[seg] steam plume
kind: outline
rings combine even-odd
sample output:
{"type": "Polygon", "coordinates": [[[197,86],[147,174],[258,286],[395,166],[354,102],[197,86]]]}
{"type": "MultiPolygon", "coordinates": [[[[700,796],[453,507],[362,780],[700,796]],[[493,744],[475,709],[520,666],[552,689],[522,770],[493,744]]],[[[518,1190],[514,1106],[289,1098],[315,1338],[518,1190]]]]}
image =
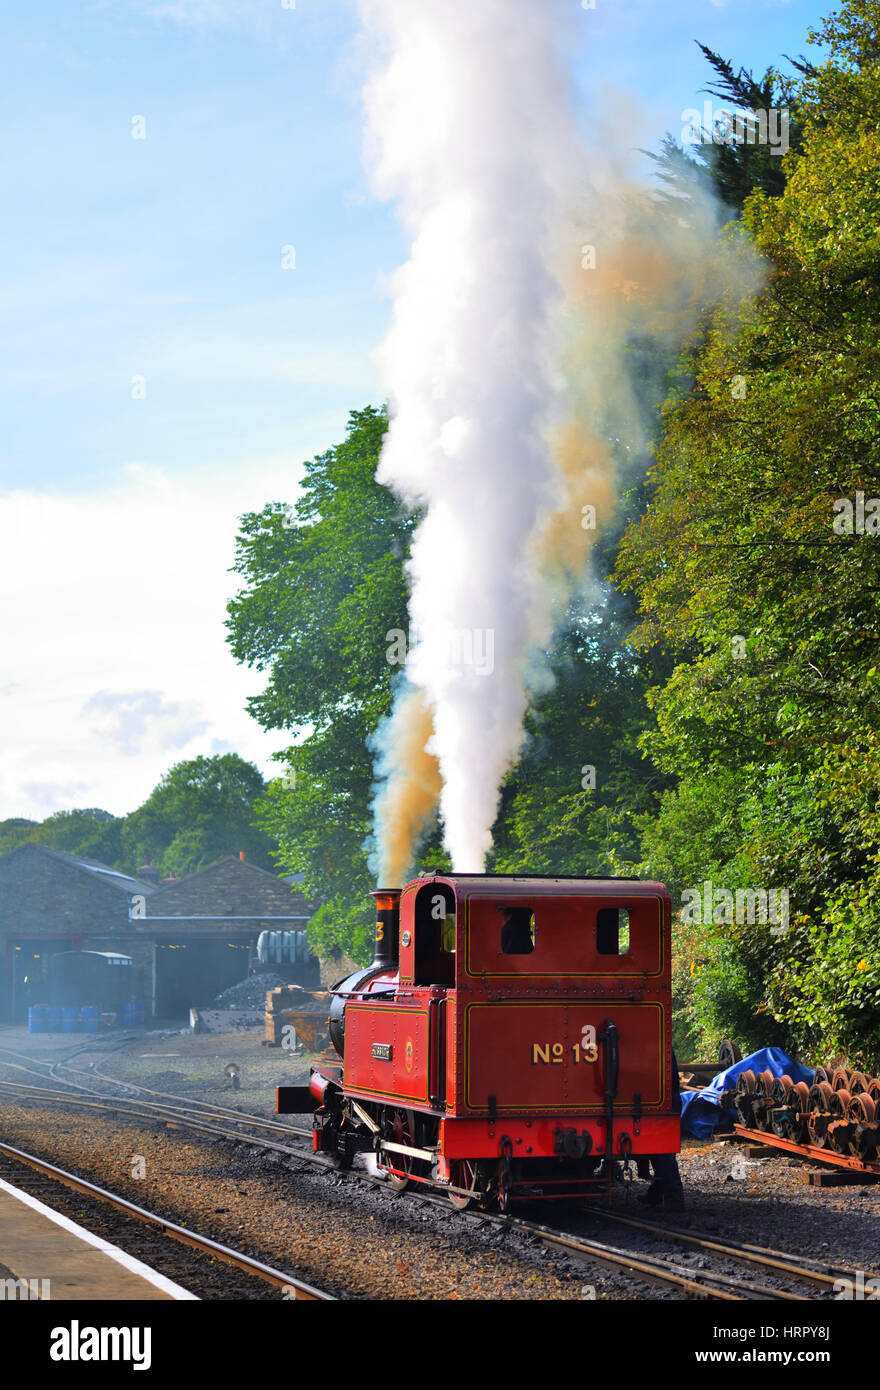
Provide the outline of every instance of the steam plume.
{"type": "Polygon", "coordinates": [[[367,87],[368,141],[378,191],[397,200],[413,239],[410,261],[395,276],[393,325],[379,358],[391,403],[391,424],[377,477],[427,514],[414,539],[410,564],[411,620],[421,636],[407,673],[434,715],[430,748],[439,762],[444,839],[457,870],[480,870],[490,847],[501,779],[520,749],[530,649],[547,640],[551,626],[530,550],[539,520],[561,500],[548,437],[564,411],[564,384],[553,368],[553,317],[562,300],[562,286],[549,268],[548,248],[576,147],[559,48],[571,8],[560,0],[448,0],[438,7],[405,0],[361,0],[364,20],[388,44],[388,62],[367,87]]]}
{"type": "Polygon", "coordinates": [[[423,691],[408,686],[398,697],[377,747],[377,774],[381,782],[374,806],[375,831],[382,853],[376,864],[377,880],[381,886],[395,887],[402,884],[412,867],[415,847],[435,816],[442,785],[437,759],[426,749],[433,732],[432,716],[423,691]]]}
{"type": "Polygon", "coordinates": [[[626,157],[614,154],[626,116],[615,110],[610,145],[587,158],[579,140],[564,56],[572,50],[578,9],[568,0],[358,0],[367,32],[384,50],[365,92],[367,153],[377,193],[395,201],[412,241],[409,260],[394,276],[392,325],[378,357],[392,417],[377,477],[425,515],[414,537],[409,565],[411,627],[419,634],[395,709],[378,734],[380,790],[376,801],[377,876],[388,887],[403,880],[438,796],[445,843],[457,871],[480,871],[489,850],[503,777],[520,753],[529,694],[547,680],[538,659],[567,600],[584,583],[594,531],[583,524],[584,507],[595,507],[597,528],[612,518],[618,486],[610,439],[624,457],[645,445],[637,396],[624,363],[626,345],[634,330],[671,341],[698,312],[700,278],[717,220],[712,207],[697,207],[690,223],[673,217],[658,231],[655,206],[635,190],[626,157]],[[596,244],[596,267],[584,271],[580,248],[590,240],[596,244]]]}

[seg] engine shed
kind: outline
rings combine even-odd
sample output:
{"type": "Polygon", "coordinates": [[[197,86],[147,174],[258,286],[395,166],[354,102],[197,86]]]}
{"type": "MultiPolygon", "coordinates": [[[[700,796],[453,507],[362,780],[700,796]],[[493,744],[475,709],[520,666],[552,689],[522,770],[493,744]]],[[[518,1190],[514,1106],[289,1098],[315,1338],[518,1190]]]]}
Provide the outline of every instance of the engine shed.
{"type": "MultiPolygon", "coordinates": [[[[56,992],[54,956],[88,953],[130,958],[127,992],[149,1018],[184,1019],[190,1006],[209,1003],[217,993],[246,977],[261,932],[302,932],[312,911],[298,887],[233,854],[185,878],[159,881],[157,871],[148,863],[128,874],[101,863],[34,843],[26,843],[0,857],[0,1023],[26,1023],[29,1007],[47,1005],[56,992]]],[[[307,955],[298,965],[304,985],[317,979],[318,963],[307,955]]],[[[87,995],[69,1002],[89,1003],[96,989],[90,985],[87,995]]]]}

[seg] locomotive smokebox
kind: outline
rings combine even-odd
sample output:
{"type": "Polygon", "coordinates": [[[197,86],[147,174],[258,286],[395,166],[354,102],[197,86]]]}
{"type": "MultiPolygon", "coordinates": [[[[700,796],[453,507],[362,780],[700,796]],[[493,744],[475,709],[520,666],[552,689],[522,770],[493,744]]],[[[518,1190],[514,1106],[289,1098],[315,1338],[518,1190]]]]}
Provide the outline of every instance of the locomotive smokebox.
{"type": "Polygon", "coordinates": [[[374,953],[371,970],[376,967],[393,968],[398,965],[400,905],[401,891],[397,889],[381,889],[370,893],[376,903],[376,923],[374,953]]]}

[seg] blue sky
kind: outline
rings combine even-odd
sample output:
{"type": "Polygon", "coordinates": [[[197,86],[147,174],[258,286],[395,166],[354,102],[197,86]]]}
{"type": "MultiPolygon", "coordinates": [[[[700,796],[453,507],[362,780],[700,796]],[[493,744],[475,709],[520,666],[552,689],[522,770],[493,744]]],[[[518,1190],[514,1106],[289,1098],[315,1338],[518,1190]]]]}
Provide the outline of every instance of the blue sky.
{"type": "MultiPolygon", "coordinates": [[[[233,748],[263,765],[285,738],[263,735],[243,712],[244,696],[259,689],[259,677],[236,668],[225,648],[222,625],[238,514],[295,494],[299,462],[341,439],[348,411],[379,398],[371,354],[386,330],[388,276],[407,254],[393,211],[373,199],[361,165],[358,26],[354,7],[337,0],[185,0],[47,0],[39,6],[5,6],[0,27],[0,175],[5,199],[0,231],[0,503],[0,583],[6,663],[0,678],[0,710],[8,740],[0,765],[0,815],[43,815],[70,805],[102,805],[119,814],[138,805],[167,766],[183,757],[233,748]],[[295,268],[282,266],[283,247],[295,247],[295,268]]],[[[814,0],[600,0],[579,15],[583,48],[573,56],[585,120],[612,87],[624,90],[641,108],[639,144],[655,145],[665,130],[679,131],[683,109],[700,105],[708,72],[695,38],[754,70],[805,50],[805,33],[831,6],[814,0]]]]}

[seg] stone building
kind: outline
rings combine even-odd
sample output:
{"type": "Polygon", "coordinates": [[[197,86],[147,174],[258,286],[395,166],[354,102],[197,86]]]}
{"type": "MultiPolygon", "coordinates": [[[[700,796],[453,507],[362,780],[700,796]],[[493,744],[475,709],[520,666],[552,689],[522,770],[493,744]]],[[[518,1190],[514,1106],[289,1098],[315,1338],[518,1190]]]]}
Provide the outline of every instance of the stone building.
{"type": "Polygon", "coordinates": [[[187,878],[157,883],[156,871],[146,863],[134,877],[102,864],[35,844],[25,844],[0,857],[0,1022],[24,1022],[30,1005],[45,1002],[48,957],[56,952],[72,950],[112,951],[132,957],[135,991],[152,1017],[183,1018],[190,1006],[208,1003],[220,990],[246,977],[261,930],[304,930],[311,908],[295,885],[233,855],[187,878]]]}
{"type": "Polygon", "coordinates": [[[183,1016],[191,1005],[206,1004],[223,988],[245,978],[261,931],[304,929],[311,914],[309,905],[294,885],[249,863],[239,856],[227,858],[179,881],[166,881],[151,893],[136,899],[132,904],[130,925],[134,939],[149,949],[151,970],[149,1010],[158,1016],[183,1016]]]}

